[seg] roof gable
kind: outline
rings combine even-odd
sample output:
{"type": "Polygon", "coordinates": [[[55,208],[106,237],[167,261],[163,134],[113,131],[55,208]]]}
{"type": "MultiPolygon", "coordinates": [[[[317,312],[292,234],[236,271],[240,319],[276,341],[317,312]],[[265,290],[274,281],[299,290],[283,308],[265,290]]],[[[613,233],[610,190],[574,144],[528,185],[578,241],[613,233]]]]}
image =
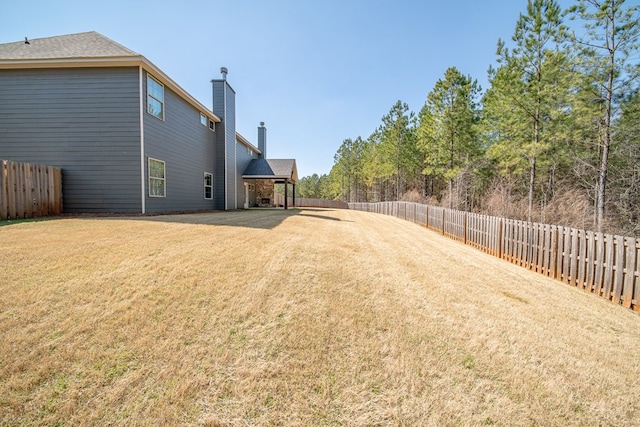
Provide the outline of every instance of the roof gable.
{"type": "Polygon", "coordinates": [[[295,159],[266,159],[272,169],[274,173],[274,175],[279,176],[287,176],[291,177],[295,169],[295,159]]]}
{"type": "Polygon", "coordinates": [[[54,59],[77,58],[141,57],[139,54],[94,31],[82,33],[35,39],[31,40],[27,43],[24,41],[0,44],[0,59],[4,60],[11,59],[54,59]]]}

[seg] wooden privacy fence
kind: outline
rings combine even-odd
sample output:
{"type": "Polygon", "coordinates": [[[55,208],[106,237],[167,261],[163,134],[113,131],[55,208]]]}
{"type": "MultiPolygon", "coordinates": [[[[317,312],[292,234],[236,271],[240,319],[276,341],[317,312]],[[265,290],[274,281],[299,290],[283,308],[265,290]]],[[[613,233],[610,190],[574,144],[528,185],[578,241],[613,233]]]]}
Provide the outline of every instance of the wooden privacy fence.
{"type": "Polygon", "coordinates": [[[62,213],[62,181],[61,168],[0,160],[0,220],[39,217],[58,214],[62,213]]]}
{"type": "Polygon", "coordinates": [[[513,220],[453,210],[408,202],[380,202],[376,203],[349,203],[350,209],[386,214],[414,222],[500,258],[593,293],[630,309],[640,312],[640,239],[600,233],[567,227],[513,220]]]}
{"type": "MultiPolygon", "coordinates": [[[[310,207],[325,208],[344,209],[348,209],[349,207],[348,203],[342,201],[336,200],[317,199],[311,198],[302,198],[296,197],[295,202],[295,207],[310,207]]],[[[278,205],[284,205],[284,195],[275,193],[274,202],[278,205]]],[[[292,207],[294,206],[292,197],[288,197],[288,206],[292,207]]]]}

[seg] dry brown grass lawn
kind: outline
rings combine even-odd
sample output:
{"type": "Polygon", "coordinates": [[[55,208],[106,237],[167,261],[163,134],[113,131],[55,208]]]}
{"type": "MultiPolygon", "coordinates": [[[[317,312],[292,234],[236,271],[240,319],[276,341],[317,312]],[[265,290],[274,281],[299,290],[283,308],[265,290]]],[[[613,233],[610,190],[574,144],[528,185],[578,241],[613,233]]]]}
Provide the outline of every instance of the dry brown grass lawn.
{"type": "Polygon", "coordinates": [[[0,426],[65,425],[350,426],[452,425],[555,426],[577,425],[628,426],[640,424],[640,316],[602,299],[489,256],[410,223],[380,215],[352,211],[306,210],[254,211],[140,218],[70,218],[0,227],[0,426]]]}

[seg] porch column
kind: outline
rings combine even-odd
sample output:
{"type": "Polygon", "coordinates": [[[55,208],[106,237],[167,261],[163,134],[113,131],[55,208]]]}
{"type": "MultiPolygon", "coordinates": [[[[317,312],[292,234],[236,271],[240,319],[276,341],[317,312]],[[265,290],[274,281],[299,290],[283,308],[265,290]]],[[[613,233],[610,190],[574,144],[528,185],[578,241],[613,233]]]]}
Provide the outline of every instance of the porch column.
{"type": "Polygon", "coordinates": [[[288,180],[285,180],[284,197],[284,208],[285,210],[288,209],[288,180]]]}
{"type": "Polygon", "coordinates": [[[294,209],[296,205],[295,196],[295,192],[296,184],[294,183],[292,185],[293,187],[293,191],[292,198],[293,204],[292,202],[294,209]]]}

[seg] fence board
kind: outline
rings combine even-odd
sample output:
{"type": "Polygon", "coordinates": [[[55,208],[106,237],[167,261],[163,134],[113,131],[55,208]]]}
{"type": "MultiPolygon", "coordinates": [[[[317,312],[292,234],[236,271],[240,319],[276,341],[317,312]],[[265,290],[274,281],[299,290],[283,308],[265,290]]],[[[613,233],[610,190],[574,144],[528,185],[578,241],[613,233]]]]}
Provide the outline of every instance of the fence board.
{"type": "Polygon", "coordinates": [[[4,219],[8,217],[8,193],[7,170],[7,163],[4,161],[0,161],[0,219],[4,219]]]}
{"type": "Polygon", "coordinates": [[[578,273],[579,257],[580,250],[579,241],[579,233],[577,229],[571,228],[571,238],[570,261],[570,267],[569,276],[570,280],[569,283],[573,286],[577,286],[578,273]]]}
{"type": "Polygon", "coordinates": [[[615,254],[614,250],[615,246],[613,236],[607,234],[606,238],[604,268],[604,279],[605,287],[604,298],[611,300],[612,298],[614,275],[614,262],[615,254]]]}
{"type": "Polygon", "coordinates": [[[586,235],[584,230],[578,230],[578,239],[579,245],[578,260],[578,275],[576,285],[581,288],[584,288],[585,278],[586,250],[587,246],[586,241],[586,235]]]}
{"type": "Polygon", "coordinates": [[[508,249],[510,263],[518,264],[517,259],[517,255],[516,234],[517,230],[516,228],[516,224],[514,220],[508,220],[508,231],[509,236],[508,239],[509,251],[508,249]]]}
{"type": "Polygon", "coordinates": [[[531,247],[530,254],[531,252],[530,265],[530,269],[540,273],[539,266],[540,268],[540,246],[541,248],[540,239],[540,229],[539,224],[531,224],[531,234],[532,238],[531,247]]]}
{"type": "Polygon", "coordinates": [[[510,235],[509,240],[510,238],[510,246],[511,262],[515,264],[519,264],[518,251],[518,232],[517,221],[513,220],[509,220],[510,226],[509,224],[510,235]]]}
{"type": "Polygon", "coordinates": [[[541,230],[540,235],[540,245],[538,262],[539,268],[538,272],[548,276],[549,267],[548,252],[548,246],[550,238],[550,226],[544,224],[540,226],[541,230]]]}
{"type": "Polygon", "coordinates": [[[525,222],[519,221],[519,224],[521,232],[521,236],[519,239],[522,243],[520,253],[521,265],[525,267],[525,268],[529,268],[529,249],[530,245],[531,237],[529,232],[530,230],[528,226],[525,222]]]}
{"type": "Polygon", "coordinates": [[[558,226],[550,226],[549,255],[549,277],[557,278],[557,259],[558,237],[558,226]]]}
{"type": "Polygon", "coordinates": [[[625,264],[625,274],[623,294],[623,306],[627,308],[631,308],[634,294],[634,288],[636,265],[636,239],[628,237],[625,240],[626,251],[625,264]]]}
{"type": "Polygon", "coordinates": [[[624,238],[620,236],[616,236],[615,239],[616,248],[615,249],[615,255],[613,267],[614,271],[613,288],[613,296],[612,298],[613,302],[617,304],[621,302],[622,289],[624,276],[624,260],[625,256],[624,243],[624,238]]]}
{"type": "Polygon", "coordinates": [[[591,231],[586,231],[587,245],[587,261],[585,275],[585,286],[589,291],[594,292],[594,282],[595,256],[596,248],[595,237],[595,233],[591,231]]]}
{"type": "Polygon", "coordinates": [[[561,280],[559,281],[564,281],[563,271],[564,257],[564,226],[558,226],[556,233],[556,240],[557,244],[556,251],[556,279],[561,280]]]}
{"type": "Polygon", "coordinates": [[[603,280],[603,270],[605,267],[604,263],[606,258],[605,254],[604,241],[604,237],[603,233],[599,232],[595,234],[595,244],[596,248],[594,264],[595,264],[594,279],[594,293],[600,296],[604,295],[603,280]]]}
{"type": "Polygon", "coordinates": [[[564,244],[563,267],[564,281],[568,284],[570,284],[571,256],[571,245],[573,241],[572,236],[572,228],[568,227],[565,227],[564,232],[564,244]]]}
{"type": "Polygon", "coordinates": [[[635,244],[635,272],[633,273],[635,278],[635,283],[633,295],[634,295],[633,300],[633,307],[635,311],[640,312],[640,239],[636,239],[635,244]]]}

